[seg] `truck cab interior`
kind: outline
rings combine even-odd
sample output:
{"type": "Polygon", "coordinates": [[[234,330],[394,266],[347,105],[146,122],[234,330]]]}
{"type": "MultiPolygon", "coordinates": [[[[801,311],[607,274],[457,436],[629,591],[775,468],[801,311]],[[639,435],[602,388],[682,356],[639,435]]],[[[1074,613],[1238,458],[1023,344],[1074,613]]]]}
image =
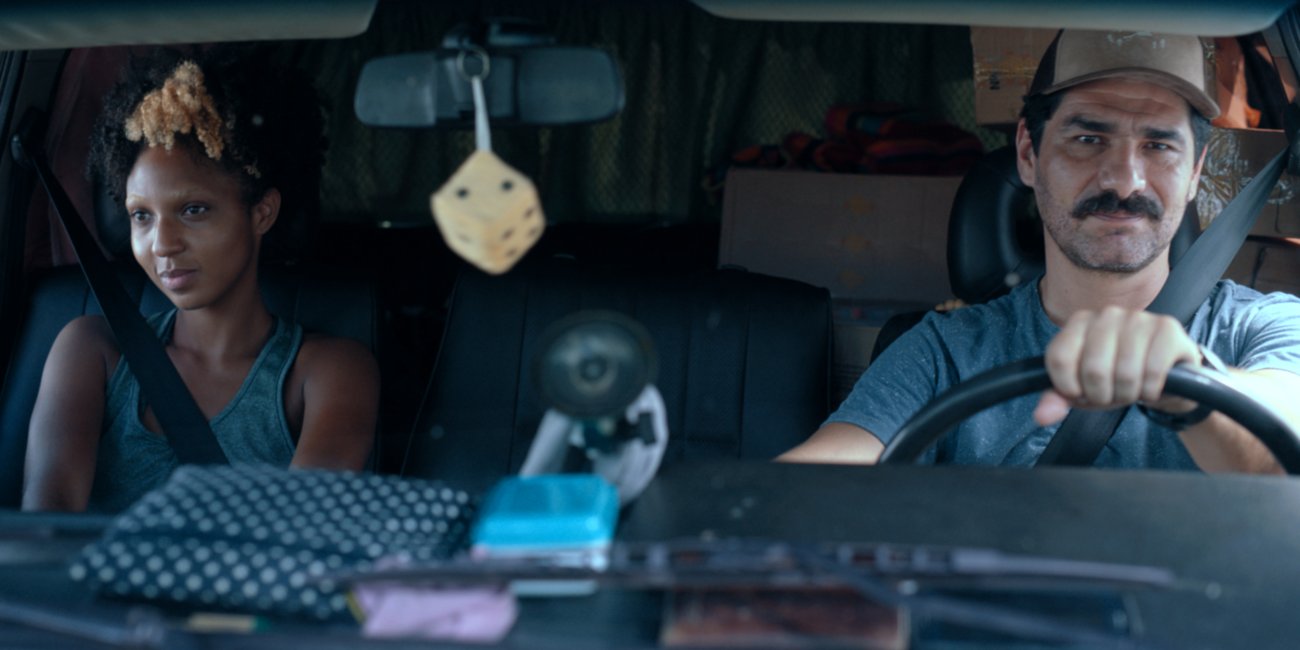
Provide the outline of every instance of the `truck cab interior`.
{"type": "MultiPolygon", "coordinates": [[[[67,577],[66,560],[112,525],[112,515],[21,513],[27,429],[50,347],[68,321],[103,311],[38,176],[9,146],[16,136],[40,153],[109,261],[111,275],[145,316],[171,306],[131,258],[127,216],[86,168],[91,126],[123,67],[161,47],[194,51],[233,42],[267,61],[304,70],[321,93],[329,146],[320,186],[321,213],[299,225],[262,261],[261,291],[269,310],[310,330],[360,341],[376,356],[381,374],[380,411],[366,473],[400,480],[437,480],[478,495],[521,470],[554,396],[538,377],[554,324],[576,314],[615,312],[645,327],[669,431],[659,475],[640,501],[622,510],[618,538],[630,545],[670,539],[933,544],[1123,565],[1119,578],[1054,584],[1052,590],[982,600],[1003,609],[961,611],[987,622],[1011,610],[1056,619],[1049,633],[1013,616],[1005,626],[962,623],[935,601],[885,599],[918,614],[878,647],[1005,647],[1020,634],[1039,642],[1148,647],[1283,646],[1300,631],[1286,610],[1300,577],[1285,554],[1297,540],[1285,524],[1300,498],[1295,479],[1051,468],[801,467],[768,462],[817,431],[876,355],[942,302],[982,303],[1043,272],[1043,234],[1030,191],[1018,178],[1012,146],[1019,106],[1043,49],[1059,28],[1143,29],[1200,35],[1212,48],[1222,106],[1199,190],[1170,249],[1173,267],[1252,177],[1291,142],[1300,26],[1290,2],[1003,3],[953,7],[949,3],[868,1],[478,2],[345,1],[103,2],[17,2],[0,14],[0,297],[0,576],[0,635],[28,645],[78,645],[93,624],[128,631],[137,605],[90,594],[67,577]],[[475,103],[463,69],[466,51],[497,64],[486,78],[492,151],[535,184],[548,223],[540,239],[505,273],[487,273],[447,240],[431,213],[431,197],[476,148],[475,103]],[[1176,572],[1176,584],[1135,578],[1134,566],[1176,572]],[[41,623],[42,612],[69,607],[82,621],[41,623]]],[[[507,644],[648,647],[670,642],[659,627],[672,607],[659,591],[640,589],[561,602],[525,601],[507,644]]],[[[1223,276],[1263,291],[1300,292],[1300,201],[1286,172],[1223,276]]],[[[288,623],[276,634],[195,632],[173,605],[158,618],[165,639],[224,644],[378,643],[350,627],[288,623]]],[[[1263,413],[1258,418],[1282,464],[1300,463],[1300,439],[1263,413]]],[[[1252,416],[1265,408],[1245,402],[1223,406],[1252,416]]],[[[809,631],[782,641],[827,643],[809,631]]]]}

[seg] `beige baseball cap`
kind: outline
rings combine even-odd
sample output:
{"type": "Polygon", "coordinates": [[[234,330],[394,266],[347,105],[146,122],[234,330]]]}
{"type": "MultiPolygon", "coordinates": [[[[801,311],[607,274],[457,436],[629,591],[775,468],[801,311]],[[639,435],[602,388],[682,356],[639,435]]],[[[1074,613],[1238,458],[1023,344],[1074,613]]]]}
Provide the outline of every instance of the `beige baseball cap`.
{"type": "Polygon", "coordinates": [[[1183,97],[1208,120],[1219,116],[1220,109],[1207,91],[1205,68],[1206,58],[1202,42],[1197,36],[1162,34],[1141,31],[1125,32],[1062,30],[1043,55],[1028,95],[1049,94],[1091,81],[1118,77],[1142,80],[1168,88],[1183,97]]]}

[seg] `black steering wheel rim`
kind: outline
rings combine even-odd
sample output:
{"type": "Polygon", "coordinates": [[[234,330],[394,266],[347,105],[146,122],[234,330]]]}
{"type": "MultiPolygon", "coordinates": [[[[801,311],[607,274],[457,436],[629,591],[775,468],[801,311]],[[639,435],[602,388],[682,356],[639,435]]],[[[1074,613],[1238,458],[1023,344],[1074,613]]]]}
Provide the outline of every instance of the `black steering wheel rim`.
{"type": "MultiPolygon", "coordinates": [[[[992,405],[1017,397],[1050,388],[1051,382],[1042,357],[1033,357],[992,369],[954,387],[930,402],[904,424],[886,447],[878,462],[882,464],[912,464],[933,444],[960,422],[992,405]]],[[[1166,393],[1203,403],[1233,419],[1257,437],[1275,457],[1287,474],[1300,474],[1300,436],[1273,412],[1252,398],[1221,381],[1214,371],[1181,363],[1171,369],[1166,382],[1166,393]]]]}

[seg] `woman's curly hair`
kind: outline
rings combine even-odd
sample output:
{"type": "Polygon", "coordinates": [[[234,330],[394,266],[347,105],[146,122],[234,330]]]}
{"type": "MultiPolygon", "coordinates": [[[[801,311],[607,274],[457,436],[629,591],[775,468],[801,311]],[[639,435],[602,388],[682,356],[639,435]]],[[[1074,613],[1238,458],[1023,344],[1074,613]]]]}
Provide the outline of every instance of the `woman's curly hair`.
{"type": "Polygon", "coordinates": [[[189,55],[172,49],[159,49],[146,59],[133,61],[120,82],[105,97],[103,109],[93,131],[88,167],[89,177],[105,185],[116,206],[123,206],[126,180],[144,146],[183,147],[198,158],[207,160],[238,179],[244,206],[254,205],[271,187],[281,191],[281,214],[262,248],[272,256],[283,256],[308,234],[319,213],[320,178],[326,144],[320,98],[308,79],[294,70],[272,66],[252,47],[219,46],[189,55]]]}

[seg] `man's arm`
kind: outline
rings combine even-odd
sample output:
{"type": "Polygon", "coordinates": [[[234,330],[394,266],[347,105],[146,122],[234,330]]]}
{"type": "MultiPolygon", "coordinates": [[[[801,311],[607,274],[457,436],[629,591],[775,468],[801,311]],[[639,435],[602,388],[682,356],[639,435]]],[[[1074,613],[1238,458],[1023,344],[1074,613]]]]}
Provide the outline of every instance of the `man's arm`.
{"type": "MultiPolygon", "coordinates": [[[[1241,472],[1283,474],[1283,470],[1271,453],[1254,435],[1223,414],[1216,412],[1204,421],[1181,432],[1180,437],[1199,467],[1206,472],[1241,472]]],[[[1300,395],[1300,377],[1287,371],[1266,369],[1252,372],[1237,370],[1231,371],[1232,385],[1240,391],[1271,407],[1294,431],[1300,431],[1300,410],[1296,405],[1295,396],[1300,395]]]]}
{"type": "MultiPolygon", "coordinates": [[[[1046,363],[1054,388],[1042,396],[1034,413],[1035,421],[1044,426],[1061,421],[1072,407],[1108,409],[1125,406],[1141,401],[1156,410],[1172,413],[1187,413],[1197,405],[1185,399],[1161,397],[1169,369],[1178,363],[1201,363],[1201,352],[1175,318],[1146,312],[1110,307],[1100,311],[1082,311],[1073,315],[1047,348],[1046,363]]],[[[1218,413],[1179,434],[1196,464],[1204,470],[1278,474],[1281,470],[1272,456],[1255,437],[1227,417],[1218,413]]],[[[1232,371],[1239,388],[1275,408],[1293,428],[1300,430],[1300,414],[1285,395],[1300,395],[1300,377],[1278,370],[1232,371]]]]}
{"type": "Polygon", "coordinates": [[[784,462],[855,464],[875,464],[885,446],[875,435],[860,427],[842,422],[832,422],[824,425],[805,442],[779,456],[776,460],[784,462]]]}
{"type": "Polygon", "coordinates": [[[777,457],[777,461],[790,462],[853,464],[874,464],[886,447],[875,431],[887,432],[895,431],[914,413],[930,401],[937,392],[937,383],[950,375],[939,359],[945,358],[937,331],[928,318],[903,334],[869,365],[831,417],[807,440],[777,457]]]}

